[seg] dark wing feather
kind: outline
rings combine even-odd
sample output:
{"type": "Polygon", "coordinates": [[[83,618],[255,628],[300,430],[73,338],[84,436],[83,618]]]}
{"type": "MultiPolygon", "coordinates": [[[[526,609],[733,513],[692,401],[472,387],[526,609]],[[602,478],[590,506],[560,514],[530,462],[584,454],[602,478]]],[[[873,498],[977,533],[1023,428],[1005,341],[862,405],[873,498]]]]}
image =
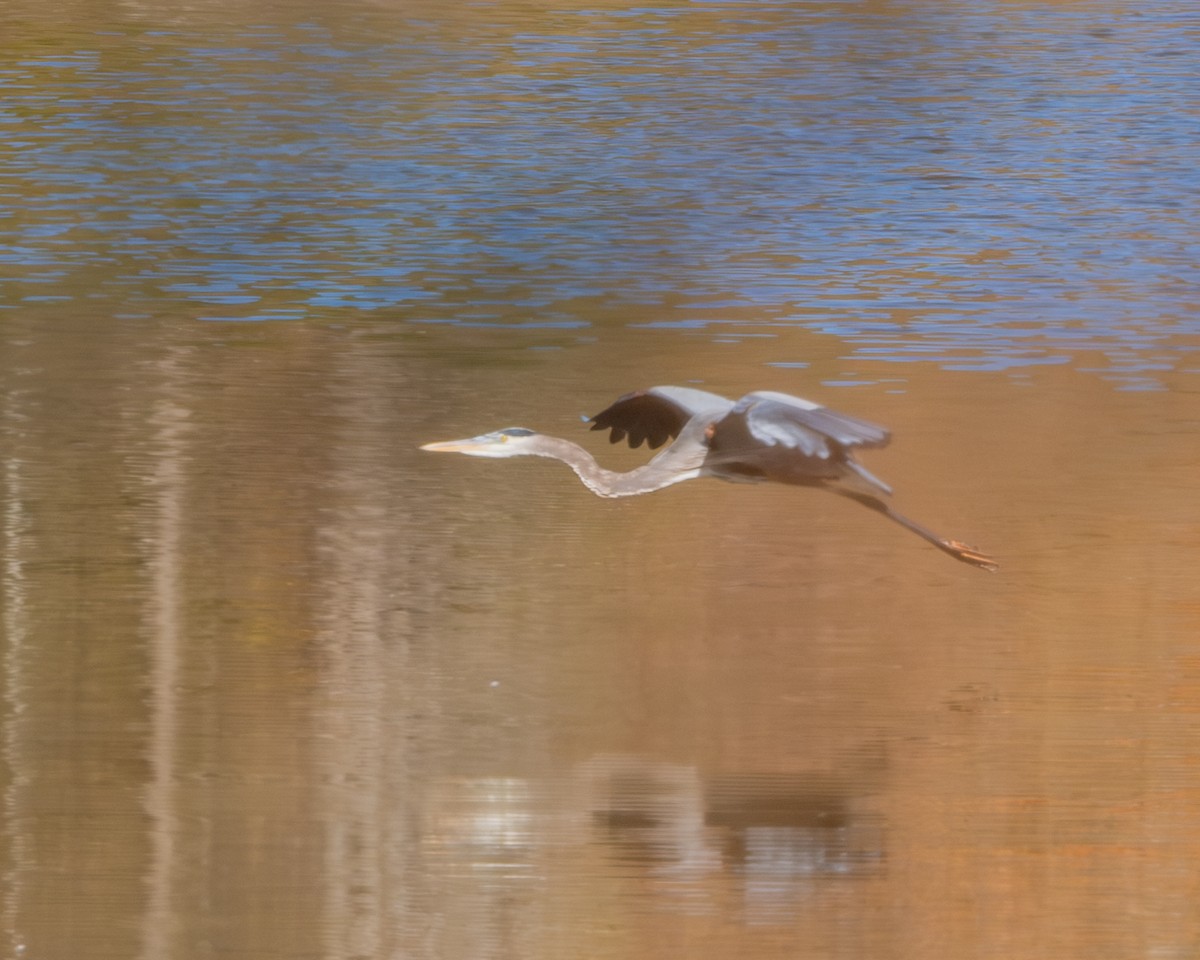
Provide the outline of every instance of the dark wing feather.
{"type": "Polygon", "coordinates": [[[678,435],[686,423],[700,414],[711,414],[715,420],[732,409],[733,403],[725,398],[703,391],[683,387],[661,386],[626,394],[589,420],[593,430],[610,430],[610,442],[617,443],[628,438],[629,447],[638,448],[644,441],[654,450],[678,435]]]}
{"type": "Polygon", "coordinates": [[[836,458],[840,452],[852,447],[882,447],[890,440],[890,433],[882,426],[832,410],[796,397],[768,391],[760,391],[745,395],[713,429],[709,447],[726,452],[734,452],[739,447],[756,445],[794,449],[809,457],[824,459],[836,458]]]}

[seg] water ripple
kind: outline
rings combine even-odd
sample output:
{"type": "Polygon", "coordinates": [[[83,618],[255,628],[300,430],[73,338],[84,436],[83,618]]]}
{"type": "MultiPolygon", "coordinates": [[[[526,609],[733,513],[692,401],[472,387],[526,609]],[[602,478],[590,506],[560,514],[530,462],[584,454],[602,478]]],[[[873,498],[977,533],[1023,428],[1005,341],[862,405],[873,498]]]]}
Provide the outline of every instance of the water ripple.
{"type": "Polygon", "coordinates": [[[753,309],[770,329],[811,328],[846,339],[858,356],[987,370],[1072,361],[1077,351],[1155,348],[1172,368],[1198,333],[1194,145],[1200,133],[1188,65],[1198,52],[1186,5],[1169,3],[1101,29],[1087,10],[1021,11],[986,4],[907,16],[839,17],[811,5],[705,3],[683,8],[576,11],[535,31],[517,21],[414,19],[375,9],[300,25],[227,27],[184,22],[154,33],[129,23],[73,36],[73,49],[41,49],[31,34],[0,73],[5,164],[0,193],[8,241],[0,256],[9,274],[0,306],[27,306],[51,296],[116,302],[210,320],[386,314],[413,322],[577,326],[594,320],[559,316],[562,303],[586,296],[639,305],[637,322],[693,329],[711,321],[659,307],[673,295],[753,309]]]}

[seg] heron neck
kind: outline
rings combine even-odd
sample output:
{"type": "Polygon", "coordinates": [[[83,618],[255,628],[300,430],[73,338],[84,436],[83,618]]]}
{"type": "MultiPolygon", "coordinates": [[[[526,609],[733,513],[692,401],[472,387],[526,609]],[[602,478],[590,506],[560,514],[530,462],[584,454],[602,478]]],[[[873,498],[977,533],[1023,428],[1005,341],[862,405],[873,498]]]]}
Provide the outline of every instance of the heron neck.
{"type": "Polygon", "coordinates": [[[656,460],[624,473],[608,470],[600,466],[590,453],[573,442],[553,437],[544,437],[544,450],[538,451],[535,455],[560,460],[570,466],[589,490],[601,497],[615,498],[651,492],[681,480],[688,479],[690,475],[664,476],[662,471],[653,469],[656,460]]]}

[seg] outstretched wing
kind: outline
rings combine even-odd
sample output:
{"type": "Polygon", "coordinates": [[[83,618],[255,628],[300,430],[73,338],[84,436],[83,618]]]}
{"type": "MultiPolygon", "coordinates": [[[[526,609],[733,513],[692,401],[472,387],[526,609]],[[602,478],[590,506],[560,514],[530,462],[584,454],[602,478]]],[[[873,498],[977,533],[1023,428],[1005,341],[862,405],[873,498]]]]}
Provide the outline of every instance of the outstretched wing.
{"type": "Polygon", "coordinates": [[[697,416],[703,415],[718,419],[734,408],[733,402],[721,396],[696,389],[673,386],[660,386],[624,395],[604,410],[589,419],[593,430],[610,430],[610,443],[618,443],[627,438],[630,447],[636,448],[646,441],[652,450],[678,436],[686,423],[697,416]]]}
{"type": "Polygon", "coordinates": [[[748,394],[737,402],[725,417],[715,424],[709,437],[710,449],[728,456],[749,453],[756,447],[781,447],[795,450],[807,457],[829,460],[842,458],[845,450],[856,447],[882,447],[890,440],[890,433],[882,426],[837,412],[800,398],[770,391],[759,391],[748,394]]]}

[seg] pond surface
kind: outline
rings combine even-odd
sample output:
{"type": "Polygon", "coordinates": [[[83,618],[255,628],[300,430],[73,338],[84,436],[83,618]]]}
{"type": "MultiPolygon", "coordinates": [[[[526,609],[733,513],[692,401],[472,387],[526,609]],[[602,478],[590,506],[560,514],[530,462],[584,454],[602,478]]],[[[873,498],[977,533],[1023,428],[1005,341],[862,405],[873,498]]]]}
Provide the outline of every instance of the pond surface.
{"type": "Polygon", "coordinates": [[[1191,4],[948,2],[471,3],[45,4],[16,0],[0,30],[0,953],[23,958],[896,958],[1195,957],[1200,950],[1200,520],[1196,512],[1200,389],[1197,24],[1191,4]],[[963,566],[857,505],[815,491],[696,482],[626,501],[596,499],[560,464],[429,456],[417,446],[515,424],[578,440],[615,470],[643,463],[579,423],[626,391],[659,383],[796,393],[892,428],[896,441],[862,460],[897,489],[896,508],[1000,558],[996,575],[963,566]]]}

